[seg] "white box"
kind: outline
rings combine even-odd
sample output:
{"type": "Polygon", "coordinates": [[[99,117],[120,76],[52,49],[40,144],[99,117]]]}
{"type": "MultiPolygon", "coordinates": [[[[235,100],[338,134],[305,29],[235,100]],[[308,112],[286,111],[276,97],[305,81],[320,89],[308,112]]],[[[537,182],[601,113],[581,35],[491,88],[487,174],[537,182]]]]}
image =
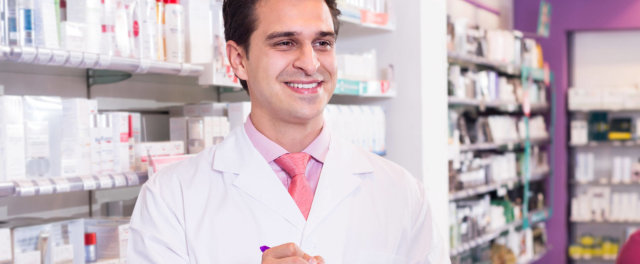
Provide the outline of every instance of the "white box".
{"type": "Polygon", "coordinates": [[[224,116],[228,106],[228,104],[224,103],[202,103],[200,104],[187,105],[183,106],[183,115],[189,117],[194,117],[215,116],[224,116]]]}
{"type": "Polygon", "coordinates": [[[147,171],[149,160],[149,156],[153,157],[162,156],[170,156],[181,155],[185,154],[184,149],[185,149],[183,141],[166,141],[164,142],[145,142],[136,144],[135,147],[136,171],[147,171]]]}
{"type": "Polygon", "coordinates": [[[14,180],[26,177],[25,150],[25,136],[23,114],[23,101],[21,97],[17,96],[0,96],[0,180],[14,180]]]}
{"type": "Polygon", "coordinates": [[[251,111],[251,102],[237,102],[235,103],[229,103],[228,108],[228,114],[231,131],[232,130],[243,125],[246,121],[251,111]]]}
{"type": "Polygon", "coordinates": [[[185,147],[188,139],[187,124],[188,117],[171,117],[169,121],[170,129],[170,140],[173,141],[181,141],[185,143],[185,147]]]}
{"type": "Polygon", "coordinates": [[[96,245],[96,250],[98,259],[126,259],[128,240],[130,229],[129,223],[127,220],[95,219],[86,219],[86,232],[91,233],[96,233],[97,244],[96,245]]]}
{"type": "Polygon", "coordinates": [[[62,120],[62,100],[58,97],[36,96],[24,96],[25,142],[26,169],[27,177],[47,177],[58,176],[61,169],[61,156],[62,120]]]}
{"type": "Polygon", "coordinates": [[[129,138],[131,134],[129,130],[130,125],[130,114],[126,112],[112,112],[107,114],[111,116],[113,136],[113,148],[114,150],[113,155],[114,165],[114,169],[116,173],[121,172],[127,172],[131,170],[130,159],[130,138],[129,138]]]}
{"type": "Polygon", "coordinates": [[[62,152],[61,161],[61,170],[59,174],[64,177],[70,176],[87,175],[91,174],[91,147],[90,120],[92,104],[90,100],[77,98],[75,99],[62,99],[63,109],[63,123],[61,145],[62,152]]]}
{"type": "Polygon", "coordinates": [[[85,259],[84,242],[84,222],[81,218],[73,220],[54,222],[49,223],[18,227],[12,228],[13,242],[13,252],[16,263],[41,263],[39,262],[31,262],[27,261],[21,262],[17,259],[32,259],[40,256],[39,243],[47,243],[40,246],[48,248],[42,259],[43,263],[68,263],[72,261],[74,263],[84,263],[85,259]],[[37,251],[37,255],[32,253],[37,251]],[[42,235],[48,235],[46,238],[42,235]]]}
{"type": "Polygon", "coordinates": [[[35,7],[34,10],[35,44],[39,47],[55,48],[59,48],[58,30],[55,12],[56,8],[54,4],[56,2],[49,0],[34,0],[35,7]]]}
{"type": "Polygon", "coordinates": [[[214,130],[216,118],[212,117],[194,117],[187,120],[188,140],[187,149],[189,154],[196,154],[209,147],[214,145],[214,130]]]}
{"type": "Polygon", "coordinates": [[[100,135],[101,140],[100,145],[101,169],[99,174],[111,173],[115,172],[115,155],[114,134],[114,130],[112,126],[113,123],[110,115],[106,114],[98,114],[98,128],[100,135]]]}
{"type": "Polygon", "coordinates": [[[12,263],[13,258],[12,257],[12,251],[11,230],[8,228],[0,228],[0,263],[6,264],[11,263],[12,263]]]}
{"type": "Polygon", "coordinates": [[[194,64],[211,63],[213,59],[213,52],[214,48],[213,41],[213,30],[211,6],[211,1],[191,0],[184,0],[180,2],[184,8],[186,24],[186,45],[187,61],[194,64]]]}
{"type": "Polygon", "coordinates": [[[86,26],[83,24],[68,21],[60,22],[60,34],[61,38],[60,40],[61,48],[66,50],[73,51],[79,51],[81,52],[85,50],[86,26]]]}

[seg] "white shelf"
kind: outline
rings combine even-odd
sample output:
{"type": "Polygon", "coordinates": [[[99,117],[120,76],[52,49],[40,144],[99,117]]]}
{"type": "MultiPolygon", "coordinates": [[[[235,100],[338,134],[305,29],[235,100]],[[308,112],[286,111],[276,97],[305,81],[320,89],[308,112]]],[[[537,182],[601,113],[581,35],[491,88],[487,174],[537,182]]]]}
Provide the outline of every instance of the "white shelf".
{"type": "Polygon", "coordinates": [[[57,193],[73,192],[94,190],[111,189],[125,187],[138,186],[147,181],[148,177],[147,172],[128,172],[126,173],[119,173],[89,176],[65,177],[45,178],[33,179],[31,178],[12,181],[0,182],[0,197],[17,197],[52,194],[57,193]]]}
{"type": "MultiPolygon", "coordinates": [[[[496,150],[500,149],[513,150],[524,147],[525,141],[520,139],[519,141],[498,143],[481,143],[466,145],[460,145],[460,152],[477,151],[496,150]]],[[[549,138],[544,138],[540,139],[531,139],[531,146],[537,146],[549,144],[550,142],[549,138]]]]}
{"type": "Polygon", "coordinates": [[[640,146],[640,141],[628,140],[630,141],[607,141],[597,142],[593,141],[589,142],[586,144],[570,144],[571,147],[576,148],[581,148],[602,147],[636,147],[640,146]]]}
{"type": "Polygon", "coordinates": [[[383,32],[390,32],[395,30],[395,27],[389,18],[386,24],[380,24],[361,22],[363,21],[362,16],[363,11],[356,7],[344,4],[339,4],[337,8],[341,10],[341,15],[337,18],[342,22],[342,26],[350,28],[358,29],[363,30],[373,30],[383,32]]]}
{"type": "Polygon", "coordinates": [[[185,76],[198,76],[202,73],[204,68],[199,65],[184,63],[174,63],[139,59],[125,58],[93,53],[42,48],[24,47],[12,46],[14,47],[0,46],[0,60],[10,61],[20,63],[41,65],[71,67],[70,68],[115,70],[142,74],[146,73],[163,74],[185,76]]]}
{"type": "MultiPolygon", "coordinates": [[[[513,228],[517,228],[523,226],[523,220],[517,220],[515,221],[495,230],[490,231],[483,235],[470,241],[463,243],[459,246],[451,249],[450,254],[451,257],[456,256],[464,252],[474,248],[480,245],[493,240],[501,236],[501,234],[513,228]]],[[[534,223],[545,221],[548,216],[548,209],[544,209],[542,210],[536,211],[529,213],[530,224],[536,224],[534,223]]]]}
{"type": "Polygon", "coordinates": [[[479,56],[459,54],[455,52],[448,52],[448,61],[455,64],[468,65],[479,65],[492,68],[500,72],[511,75],[519,75],[521,71],[521,67],[515,64],[487,59],[479,56]]]}
{"type": "MultiPolygon", "coordinates": [[[[483,110],[486,108],[498,109],[502,111],[509,112],[522,112],[522,104],[514,101],[502,101],[498,100],[492,101],[488,101],[479,99],[465,98],[461,98],[453,96],[448,96],[448,102],[449,106],[456,106],[477,107],[483,110]]],[[[538,113],[548,111],[550,107],[547,103],[532,103],[530,107],[532,113],[538,113]]]]}
{"type": "MultiPolygon", "coordinates": [[[[495,191],[505,185],[509,189],[513,189],[514,187],[522,185],[524,181],[521,175],[520,177],[500,182],[483,185],[465,189],[457,191],[450,193],[450,201],[453,201],[463,199],[470,197],[495,191]]],[[[535,172],[532,172],[530,181],[535,181],[543,179],[551,172],[547,167],[546,169],[542,169],[535,172]]]]}

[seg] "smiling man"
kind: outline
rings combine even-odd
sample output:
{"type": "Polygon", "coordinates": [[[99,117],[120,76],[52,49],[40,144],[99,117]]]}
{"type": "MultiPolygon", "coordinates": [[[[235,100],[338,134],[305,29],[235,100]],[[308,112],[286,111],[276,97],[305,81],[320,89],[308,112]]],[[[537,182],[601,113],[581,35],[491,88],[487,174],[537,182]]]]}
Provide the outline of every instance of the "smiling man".
{"type": "Polygon", "coordinates": [[[220,144],[204,151],[197,156],[161,171],[143,186],[132,217],[128,259],[130,263],[254,263],[272,264],[301,263],[438,263],[450,263],[444,245],[433,224],[431,211],[422,186],[405,170],[394,163],[359,148],[331,134],[330,124],[325,123],[322,113],[335,88],[337,71],[335,57],[339,13],[334,0],[225,0],[223,7],[228,58],[236,75],[250,95],[252,110],[244,126],[235,130],[220,144]]]}

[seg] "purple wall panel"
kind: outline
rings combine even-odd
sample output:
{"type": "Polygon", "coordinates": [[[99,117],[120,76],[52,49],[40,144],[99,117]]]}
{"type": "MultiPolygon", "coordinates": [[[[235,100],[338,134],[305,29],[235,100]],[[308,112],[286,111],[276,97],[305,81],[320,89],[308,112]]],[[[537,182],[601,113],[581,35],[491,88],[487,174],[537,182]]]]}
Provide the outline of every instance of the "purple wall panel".
{"type": "MultiPolygon", "coordinates": [[[[571,32],[593,30],[609,30],[640,29],[640,0],[616,0],[612,1],[600,0],[549,0],[552,6],[550,37],[538,39],[543,48],[544,56],[555,76],[556,100],[556,121],[554,137],[555,145],[553,150],[556,158],[554,176],[554,186],[553,217],[549,220],[547,228],[550,242],[552,249],[539,263],[564,263],[567,259],[567,247],[569,242],[567,221],[569,200],[567,183],[569,178],[568,171],[569,158],[567,151],[568,140],[567,136],[568,118],[566,114],[566,99],[569,82],[569,57],[568,36],[571,32]]],[[[514,0],[514,24],[516,29],[525,32],[536,32],[540,0],[514,0]]]]}

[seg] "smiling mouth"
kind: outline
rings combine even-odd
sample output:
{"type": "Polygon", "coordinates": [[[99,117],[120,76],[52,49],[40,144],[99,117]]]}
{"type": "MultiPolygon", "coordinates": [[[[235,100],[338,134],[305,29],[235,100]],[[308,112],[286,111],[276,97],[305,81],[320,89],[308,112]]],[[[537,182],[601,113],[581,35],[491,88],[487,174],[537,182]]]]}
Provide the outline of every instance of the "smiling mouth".
{"type": "Polygon", "coordinates": [[[305,83],[297,82],[285,82],[285,85],[295,92],[301,94],[313,94],[318,93],[319,89],[322,87],[323,81],[319,81],[317,82],[310,82],[305,83]]]}

